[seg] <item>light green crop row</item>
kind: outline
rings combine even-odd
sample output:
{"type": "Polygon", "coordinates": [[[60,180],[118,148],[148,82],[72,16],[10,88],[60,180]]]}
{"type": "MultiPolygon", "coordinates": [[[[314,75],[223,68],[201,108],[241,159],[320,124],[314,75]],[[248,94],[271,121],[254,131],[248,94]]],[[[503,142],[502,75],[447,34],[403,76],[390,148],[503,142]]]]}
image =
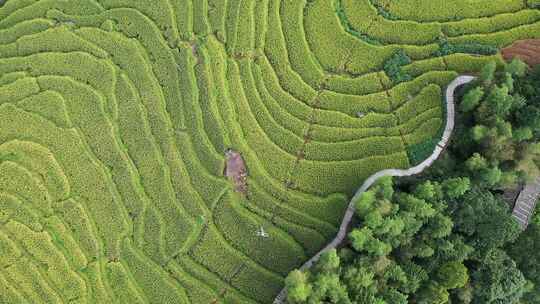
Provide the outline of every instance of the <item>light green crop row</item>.
{"type": "Polygon", "coordinates": [[[108,183],[106,172],[100,167],[96,166],[95,160],[86,153],[80,138],[74,130],[60,130],[50,123],[22,111],[10,104],[5,104],[0,107],[0,119],[9,124],[10,128],[1,128],[0,133],[0,142],[18,135],[41,144],[49,148],[56,158],[63,166],[65,174],[70,178],[71,192],[81,198],[86,205],[90,214],[100,228],[96,233],[103,241],[107,255],[113,257],[119,255],[119,241],[127,232],[128,227],[126,218],[118,197],[113,194],[113,190],[108,183]]]}
{"type": "Polygon", "coordinates": [[[155,0],[102,0],[98,1],[24,0],[7,2],[0,9],[0,169],[4,174],[0,179],[0,247],[7,249],[0,256],[0,302],[55,302],[75,300],[91,303],[270,303],[283,286],[283,277],[323,247],[337,232],[350,195],[371,173],[390,168],[407,168],[419,161],[410,155],[418,144],[436,141],[444,121],[443,90],[460,73],[474,73],[492,59],[502,64],[501,55],[481,56],[454,53],[471,49],[466,45],[503,47],[521,38],[537,38],[540,13],[534,7],[536,0],[460,4],[458,0],[404,1],[376,0],[259,0],[155,0]],[[224,176],[227,148],[240,152],[247,168],[247,194],[234,193],[235,184],[224,176]],[[400,50],[413,61],[396,72],[406,80],[398,84],[387,62],[400,50]],[[261,225],[269,235],[268,239],[256,235],[261,225]]]}
{"type": "Polygon", "coordinates": [[[7,193],[11,193],[16,194],[23,198],[25,203],[33,207],[31,208],[40,214],[40,216],[48,216],[53,213],[52,206],[52,199],[46,188],[40,181],[38,175],[35,175],[26,168],[14,162],[8,160],[0,163],[0,168],[3,173],[0,177],[0,188],[7,193]]]}
{"type": "Polygon", "coordinates": [[[213,220],[225,239],[236,248],[247,255],[253,260],[266,268],[286,276],[290,269],[299,264],[307,258],[304,254],[302,247],[297,244],[291,237],[276,227],[270,222],[250,213],[243,205],[249,203],[246,201],[242,201],[234,194],[228,193],[215,209],[213,220]],[[270,237],[266,238],[256,235],[260,228],[263,227],[270,237]],[[270,256],[268,252],[274,252],[270,256]]]}
{"type": "Polygon", "coordinates": [[[385,44],[403,44],[422,45],[435,42],[441,34],[441,25],[434,23],[423,24],[411,21],[398,21],[388,20],[378,14],[377,10],[370,2],[370,0],[361,0],[357,1],[349,0],[337,0],[337,5],[341,5],[344,10],[350,24],[354,29],[364,34],[385,44]]]}
{"type": "MultiPolygon", "coordinates": [[[[2,212],[0,215],[0,223],[4,224],[11,220],[16,221],[28,227],[34,231],[41,231],[43,228],[42,219],[39,213],[37,212],[27,204],[17,197],[13,195],[5,193],[0,193],[0,207],[2,208],[2,212]]],[[[1,258],[4,259],[11,260],[11,257],[9,255],[1,258]]]]}
{"type": "Polygon", "coordinates": [[[431,1],[411,0],[391,1],[393,0],[374,0],[374,2],[386,8],[390,13],[398,18],[406,20],[413,20],[421,22],[431,22],[436,21],[441,22],[471,18],[490,16],[503,13],[519,11],[525,7],[523,1],[517,0],[495,0],[487,2],[483,1],[478,2],[474,1],[464,2],[460,0],[435,0],[431,1]]]}
{"type": "Polygon", "coordinates": [[[197,280],[197,279],[182,268],[179,264],[172,260],[166,265],[166,269],[169,274],[185,288],[186,292],[188,298],[191,303],[210,303],[218,298],[218,294],[214,289],[207,284],[208,279],[205,275],[205,282],[197,280]]]}
{"type": "MultiPolygon", "coordinates": [[[[209,271],[205,268],[192,260],[189,256],[180,256],[175,259],[176,264],[183,269],[190,275],[197,280],[197,286],[199,287],[204,284],[211,288],[214,292],[218,293],[224,291],[223,286],[225,286],[225,281],[215,274],[209,271]]],[[[228,289],[225,295],[221,295],[224,301],[231,301],[227,303],[245,303],[249,304],[258,303],[253,300],[246,297],[241,294],[236,290],[231,288],[232,289],[228,289]]],[[[219,295],[217,295],[211,300],[219,299],[219,295]]]]}
{"type": "Polygon", "coordinates": [[[15,162],[23,167],[28,169],[32,175],[41,177],[41,181],[54,202],[61,201],[68,198],[70,191],[69,183],[65,174],[61,166],[50,151],[44,147],[28,141],[13,140],[0,145],[0,160],[10,160],[15,162]]]}
{"type": "MultiPolygon", "coordinates": [[[[4,227],[4,229],[12,240],[15,240],[23,248],[25,252],[29,253],[36,262],[41,266],[43,270],[47,272],[47,279],[55,290],[62,292],[59,296],[63,299],[75,299],[83,296],[86,292],[86,287],[82,278],[71,269],[66,259],[60,250],[53,243],[51,236],[46,232],[35,232],[24,225],[14,221],[9,221],[4,227]]],[[[23,262],[19,260],[17,264],[23,262]]]]}
{"type": "Polygon", "coordinates": [[[189,303],[185,290],[172,279],[165,270],[143,255],[133,245],[129,239],[125,239],[122,244],[122,261],[128,266],[133,279],[146,298],[157,303],[189,303]]]}
{"type": "Polygon", "coordinates": [[[435,108],[441,109],[442,100],[443,96],[442,95],[441,89],[438,85],[434,84],[430,84],[421,90],[419,94],[415,96],[395,111],[400,123],[406,122],[418,116],[427,110],[435,108]]]}
{"type": "Polygon", "coordinates": [[[121,263],[117,262],[108,263],[106,267],[106,272],[108,281],[112,283],[111,286],[112,291],[117,300],[122,302],[129,303],[144,303],[148,301],[141,291],[139,291],[135,283],[130,279],[129,274],[125,267],[121,263]]]}
{"type": "Polygon", "coordinates": [[[306,0],[298,1],[283,1],[271,0],[270,10],[273,10],[269,13],[270,18],[280,18],[274,22],[280,24],[283,30],[283,34],[286,44],[286,49],[288,54],[288,58],[291,66],[302,78],[309,85],[314,88],[319,88],[322,84],[323,80],[325,76],[323,71],[311,52],[304,33],[303,16],[303,9],[306,4],[306,0]],[[280,12],[284,12],[282,15],[280,12]]]}

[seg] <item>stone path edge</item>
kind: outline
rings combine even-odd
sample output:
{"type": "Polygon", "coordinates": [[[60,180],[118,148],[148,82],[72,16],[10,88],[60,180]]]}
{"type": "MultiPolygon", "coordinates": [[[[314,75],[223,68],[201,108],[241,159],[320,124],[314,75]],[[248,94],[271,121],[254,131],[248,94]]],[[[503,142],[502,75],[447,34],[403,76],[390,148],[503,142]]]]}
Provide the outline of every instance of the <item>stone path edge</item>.
{"type": "MultiPolygon", "coordinates": [[[[345,239],[348,227],[353,217],[355,211],[354,206],[355,201],[379,179],[383,177],[391,176],[395,177],[412,176],[420,173],[433,164],[438,158],[448,143],[453,131],[455,123],[455,101],[454,92],[460,86],[468,83],[476,79],[474,76],[462,75],[453,80],[447,87],[446,92],[446,109],[447,116],[445,128],[441,139],[436,146],[432,154],[422,162],[416,166],[406,169],[387,169],[379,171],[367,178],[351,199],[344,215],[343,219],[336,237],[321,250],[301,266],[299,270],[304,271],[308,269],[320,258],[321,254],[336,247],[345,239]]],[[[283,304],[286,298],[286,290],[284,287],[273,301],[273,304],[283,304]]]]}
{"type": "Polygon", "coordinates": [[[512,211],[512,216],[516,219],[523,230],[525,230],[529,224],[529,222],[535,211],[536,205],[538,200],[540,196],[540,178],[539,176],[525,185],[515,202],[514,207],[512,211]]]}

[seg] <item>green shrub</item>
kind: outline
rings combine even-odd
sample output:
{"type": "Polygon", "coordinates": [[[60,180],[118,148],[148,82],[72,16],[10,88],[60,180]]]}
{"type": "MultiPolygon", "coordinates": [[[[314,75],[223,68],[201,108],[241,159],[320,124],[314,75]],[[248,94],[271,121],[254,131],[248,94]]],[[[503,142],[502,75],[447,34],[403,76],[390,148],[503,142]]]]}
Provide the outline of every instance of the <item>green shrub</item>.
{"type": "Polygon", "coordinates": [[[536,0],[527,0],[527,5],[532,8],[536,8],[540,7],[540,1],[536,0]]]}
{"type": "Polygon", "coordinates": [[[402,70],[402,67],[411,63],[411,60],[406,54],[403,50],[399,50],[387,60],[384,64],[384,71],[393,82],[395,84],[402,83],[400,82],[410,81],[412,77],[402,70]]]}
{"type": "Polygon", "coordinates": [[[493,55],[497,53],[498,49],[490,45],[486,45],[478,43],[452,43],[447,40],[443,39],[439,43],[439,50],[432,55],[437,56],[446,56],[451,54],[460,53],[468,54],[485,55],[493,55]]]}

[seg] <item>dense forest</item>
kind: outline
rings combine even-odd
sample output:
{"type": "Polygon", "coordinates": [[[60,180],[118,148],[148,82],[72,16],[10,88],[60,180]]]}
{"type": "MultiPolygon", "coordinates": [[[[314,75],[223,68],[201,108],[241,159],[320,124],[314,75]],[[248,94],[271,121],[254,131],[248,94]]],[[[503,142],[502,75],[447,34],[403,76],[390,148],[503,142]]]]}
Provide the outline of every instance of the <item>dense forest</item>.
{"type": "Polygon", "coordinates": [[[347,241],[342,248],[325,252],[315,266],[305,273],[297,270],[290,273],[286,280],[289,303],[347,303],[382,304],[413,303],[426,304],[461,303],[465,304],[512,303],[532,304],[540,302],[540,216],[535,216],[524,232],[511,214],[512,203],[502,197],[506,191],[514,191],[537,176],[540,153],[540,66],[530,69],[521,61],[515,60],[503,66],[492,63],[486,65],[476,80],[459,89],[459,99],[455,133],[445,152],[434,166],[419,176],[396,180],[387,178],[380,181],[355,202],[357,224],[353,225],[347,241]]]}

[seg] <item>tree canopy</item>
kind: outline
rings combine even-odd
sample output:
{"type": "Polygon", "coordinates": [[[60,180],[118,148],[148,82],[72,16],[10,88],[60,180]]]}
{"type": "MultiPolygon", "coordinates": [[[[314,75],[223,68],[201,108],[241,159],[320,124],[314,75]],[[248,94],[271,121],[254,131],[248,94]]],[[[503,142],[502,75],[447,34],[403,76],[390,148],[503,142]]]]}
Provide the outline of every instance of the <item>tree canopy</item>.
{"type": "Polygon", "coordinates": [[[338,303],[387,304],[401,303],[434,304],[438,303],[467,304],[540,304],[540,216],[535,219],[525,233],[511,215],[509,206],[501,197],[502,190],[515,188],[538,174],[540,127],[540,67],[530,70],[518,59],[499,69],[495,63],[486,65],[476,81],[462,90],[455,134],[445,154],[422,176],[396,181],[391,178],[383,178],[354,201],[358,223],[350,232],[344,248],[324,253],[316,265],[306,273],[292,272],[286,280],[290,303],[338,303]]]}

